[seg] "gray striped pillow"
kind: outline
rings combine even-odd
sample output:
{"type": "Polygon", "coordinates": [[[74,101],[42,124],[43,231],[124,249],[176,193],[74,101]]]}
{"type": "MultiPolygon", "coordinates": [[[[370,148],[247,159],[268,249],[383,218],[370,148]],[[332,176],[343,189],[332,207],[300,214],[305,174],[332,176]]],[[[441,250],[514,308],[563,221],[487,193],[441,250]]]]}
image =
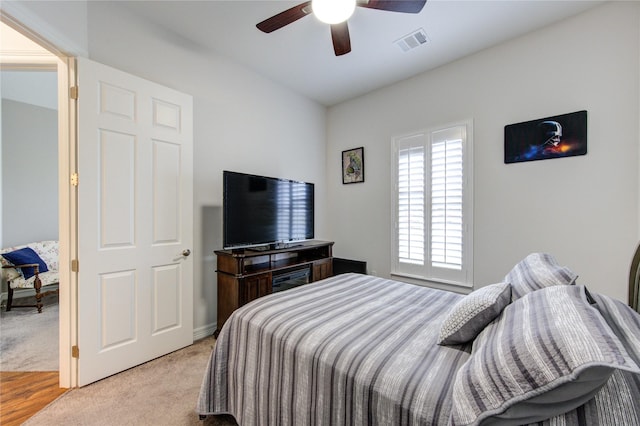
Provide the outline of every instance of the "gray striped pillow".
{"type": "Polygon", "coordinates": [[[547,287],[557,285],[570,285],[575,283],[577,275],[568,268],[559,265],[553,256],[545,253],[532,253],[517,264],[514,267],[505,277],[504,281],[512,284],[512,300],[516,300],[533,291],[547,287]]]}
{"type": "Polygon", "coordinates": [[[484,329],[487,324],[494,320],[511,301],[511,288],[509,283],[496,283],[478,289],[467,295],[457,303],[450,310],[442,324],[437,344],[444,345],[462,344],[472,340],[484,329]]]}
{"type": "Polygon", "coordinates": [[[632,359],[600,313],[587,302],[583,286],[552,286],[526,295],[505,308],[500,319],[488,325],[474,341],[472,356],[458,372],[454,383],[451,422],[455,425],[475,425],[481,422],[509,422],[513,424],[524,424],[536,422],[567,412],[589,401],[607,381],[616,368],[640,374],[640,369],[632,359]]]}

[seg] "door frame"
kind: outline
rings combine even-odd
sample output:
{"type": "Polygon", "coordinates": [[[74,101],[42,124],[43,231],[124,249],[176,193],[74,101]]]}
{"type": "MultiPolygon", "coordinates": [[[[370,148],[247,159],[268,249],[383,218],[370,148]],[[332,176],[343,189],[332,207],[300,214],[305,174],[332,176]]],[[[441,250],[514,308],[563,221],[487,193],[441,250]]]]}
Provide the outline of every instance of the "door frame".
{"type": "Polygon", "coordinates": [[[71,185],[70,177],[77,168],[76,153],[76,101],[70,97],[70,87],[75,86],[76,76],[75,59],[34,31],[26,26],[3,8],[0,12],[1,21],[50,52],[57,57],[58,99],[58,180],[59,200],[58,204],[59,224],[59,313],[59,386],[63,388],[77,387],[77,359],[72,357],[72,346],[77,345],[77,274],[71,270],[71,259],[77,259],[77,211],[75,187],[71,185]]]}

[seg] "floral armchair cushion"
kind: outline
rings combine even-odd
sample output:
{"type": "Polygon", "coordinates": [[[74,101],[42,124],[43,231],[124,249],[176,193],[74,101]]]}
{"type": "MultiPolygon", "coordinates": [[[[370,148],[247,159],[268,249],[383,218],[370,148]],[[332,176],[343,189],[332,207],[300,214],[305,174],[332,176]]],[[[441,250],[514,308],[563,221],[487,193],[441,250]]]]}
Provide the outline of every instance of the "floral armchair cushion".
{"type": "MultiPolygon", "coordinates": [[[[59,283],[59,262],[58,258],[59,244],[57,240],[47,240],[14,247],[5,248],[0,250],[0,262],[3,266],[12,264],[1,255],[26,247],[31,248],[46,264],[48,271],[43,273],[39,274],[40,279],[43,286],[59,283]]],[[[24,279],[19,269],[11,268],[2,268],[2,280],[7,282],[11,288],[34,288],[35,277],[24,279]]]]}

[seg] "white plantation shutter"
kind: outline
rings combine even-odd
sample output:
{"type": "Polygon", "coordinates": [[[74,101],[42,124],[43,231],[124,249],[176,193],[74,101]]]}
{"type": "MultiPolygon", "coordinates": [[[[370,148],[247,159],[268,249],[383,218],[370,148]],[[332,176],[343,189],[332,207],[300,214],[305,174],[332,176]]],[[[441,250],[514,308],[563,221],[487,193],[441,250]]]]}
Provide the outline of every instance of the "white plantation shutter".
{"type": "Polygon", "coordinates": [[[463,253],[463,127],[456,127],[449,129],[432,132],[431,137],[431,231],[430,237],[431,251],[431,261],[433,266],[461,270],[463,253]]]}
{"type": "Polygon", "coordinates": [[[471,240],[472,208],[472,198],[470,150],[471,122],[401,137],[394,138],[395,168],[394,204],[395,216],[394,239],[395,257],[393,274],[422,279],[469,286],[472,266],[471,240]]]}
{"type": "Polygon", "coordinates": [[[425,249],[425,149],[423,142],[402,144],[406,146],[399,149],[398,156],[398,218],[397,222],[398,236],[398,258],[400,262],[424,265],[425,249]]]}

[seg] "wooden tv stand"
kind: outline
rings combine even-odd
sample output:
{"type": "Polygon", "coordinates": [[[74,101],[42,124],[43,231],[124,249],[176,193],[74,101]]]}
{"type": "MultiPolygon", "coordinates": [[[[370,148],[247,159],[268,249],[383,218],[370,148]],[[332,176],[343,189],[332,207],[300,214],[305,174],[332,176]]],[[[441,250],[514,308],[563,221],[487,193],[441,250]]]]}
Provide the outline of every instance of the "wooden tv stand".
{"type": "Polygon", "coordinates": [[[214,252],[217,256],[217,329],[213,336],[217,337],[220,330],[233,311],[249,302],[258,298],[272,293],[273,283],[272,278],[300,271],[304,273],[305,268],[309,273],[309,282],[319,281],[332,275],[332,250],[333,242],[317,241],[307,241],[291,245],[287,248],[263,250],[244,249],[234,250],[218,250],[214,252]]]}

